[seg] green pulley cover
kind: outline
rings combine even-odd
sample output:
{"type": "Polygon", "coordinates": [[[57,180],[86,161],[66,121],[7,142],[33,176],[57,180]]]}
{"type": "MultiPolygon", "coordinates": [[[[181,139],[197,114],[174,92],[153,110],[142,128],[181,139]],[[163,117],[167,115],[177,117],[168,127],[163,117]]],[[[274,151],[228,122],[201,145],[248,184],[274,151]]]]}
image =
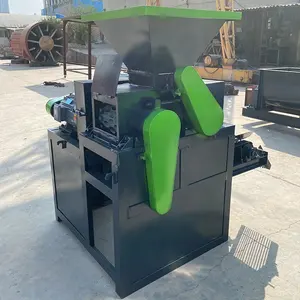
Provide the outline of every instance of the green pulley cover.
{"type": "Polygon", "coordinates": [[[181,97],[189,118],[197,132],[206,136],[211,136],[216,134],[222,127],[224,118],[224,114],[222,109],[196,70],[193,67],[189,66],[175,71],[175,81],[181,94],[181,97]]]}
{"type": "Polygon", "coordinates": [[[159,214],[166,214],[171,208],[172,204],[174,184],[176,169],[181,123],[177,114],[171,110],[156,109],[145,119],[143,126],[143,134],[145,150],[144,158],[146,162],[146,168],[147,180],[150,204],[150,207],[159,214]]]}
{"type": "Polygon", "coordinates": [[[46,104],[46,109],[47,113],[52,115],[53,111],[53,108],[56,103],[59,103],[64,100],[65,96],[60,96],[62,97],[53,98],[48,100],[46,104]]]}

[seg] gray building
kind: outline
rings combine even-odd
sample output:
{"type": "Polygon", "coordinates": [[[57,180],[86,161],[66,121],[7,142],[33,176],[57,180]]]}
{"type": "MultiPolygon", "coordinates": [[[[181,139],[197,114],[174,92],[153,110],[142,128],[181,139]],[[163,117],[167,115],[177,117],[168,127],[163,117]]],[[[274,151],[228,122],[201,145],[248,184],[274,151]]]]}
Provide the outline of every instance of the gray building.
{"type": "Polygon", "coordinates": [[[0,13],[9,13],[9,5],[8,0],[0,0],[0,13]]]}

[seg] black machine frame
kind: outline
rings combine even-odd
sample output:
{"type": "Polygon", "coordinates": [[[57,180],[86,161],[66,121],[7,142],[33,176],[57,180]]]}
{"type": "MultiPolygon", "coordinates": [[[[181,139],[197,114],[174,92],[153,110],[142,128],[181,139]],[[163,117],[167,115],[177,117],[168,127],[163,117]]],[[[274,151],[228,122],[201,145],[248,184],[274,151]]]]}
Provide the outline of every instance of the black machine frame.
{"type": "MultiPolygon", "coordinates": [[[[92,78],[92,68],[93,70],[92,61],[92,26],[96,24],[93,22],[85,22],[81,20],[81,16],[75,16],[71,17],[67,17],[63,18],[63,40],[64,44],[63,53],[63,70],[64,78],[68,77],[67,76],[67,72],[79,73],[80,74],[87,75],[89,80],[93,79],[92,78]],[[68,44],[67,31],[67,27],[68,23],[75,23],[84,24],[87,26],[88,30],[88,39],[87,43],[88,47],[88,63],[87,65],[79,64],[78,65],[83,67],[78,68],[71,67],[67,67],[68,64],[67,59],[68,44]]],[[[70,64],[75,66],[75,63],[70,64]]]]}
{"type": "MultiPolygon", "coordinates": [[[[228,235],[232,176],[266,165],[268,161],[268,154],[259,148],[254,148],[252,143],[244,140],[248,135],[234,136],[234,125],[224,124],[216,135],[209,137],[199,135],[184,124],[179,143],[173,194],[172,208],[167,214],[161,215],[150,208],[148,187],[143,156],[145,152],[144,144],[135,135],[125,135],[116,143],[95,129],[95,96],[91,81],[75,81],[75,96],[71,100],[67,97],[65,101],[74,104],[67,105],[56,104],[53,110],[61,108],[63,116],[76,120],[76,126],[61,126],[55,129],[49,129],[48,133],[56,218],[58,222],[63,221],[114,281],[117,294],[123,298],[227,240],[228,235]],[[72,114],[63,114],[65,109],[71,110],[72,114]]],[[[139,100],[149,94],[149,87],[133,87],[125,80],[119,78],[120,88],[115,101],[126,102],[139,100]]],[[[224,84],[219,82],[207,81],[207,86],[220,105],[223,106],[224,84]]],[[[161,102],[162,108],[172,106],[181,115],[178,102],[161,102]]],[[[123,125],[122,129],[126,133],[126,123],[120,121],[129,112],[120,108],[118,121],[123,125]]],[[[133,110],[138,116],[140,111],[133,110]]]]}
{"type": "MultiPolygon", "coordinates": [[[[145,17],[149,8],[145,7],[141,17],[109,19],[97,24],[118,52],[103,53],[98,59],[93,81],[75,81],[75,94],[50,100],[46,106],[47,111],[61,124],[58,129],[48,129],[56,219],[64,222],[114,281],[117,294],[123,298],[222,243],[228,239],[232,180],[233,176],[268,164],[268,154],[245,139],[245,135],[234,136],[235,125],[223,123],[224,82],[202,82],[197,73],[190,65],[192,59],[210,36],[209,32],[195,30],[198,21],[193,18],[158,18],[154,16],[145,17]],[[216,127],[209,135],[202,132],[200,118],[196,122],[193,117],[196,111],[205,112],[205,102],[201,102],[201,97],[211,99],[211,105],[215,105],[216,127]],[[174,24],[179,22],[182,36],[188,31],[195,45],[182,45],[174,38],[172,44],[164,38],[174,32],[174,24]],[[193,78],[191,88],[185,87],[184,70],[193,78]],[[123,61],[128,68],[128,77],[123,79],[120,73],[123,61]],[[192,96],[191,90],[198,91],[199,98],[192,96]],[[159,204],[164,204],[165,208],[159,209],[159,204]],[[141,34],[141,28],[146,30],[141,34]]],[[[224,23],[220,18],[204,20],[207,27],[217,29],[224,23]]],[[[207,111],[204,118],[214,120],[213,114],[207,111]]]]}
{"type": "MultiPolygon", "coordinates": [[[[79,135],[79,142],[57,129],[48,130],[52,173],[55,201],[55,210],[57,222],[62,220],[115,282],[117,294],[122,298],[141,288],[198,256],[224,242],[228,239],[231,187],[233,171],[234,143],[234,126],[228,126],[219,132],[217,139],[203,140],[204,149],[202,154],[211,147],[222,145],[228,149],[225,153],[226,169],[209,177],[190,184],[190,176],[194,176],[180,160],[175,181],[174,200],[174,206],[167,216],[160,216],[153,212],[145,202],[137,203],[129,197],[128,193],[134,191],[140,184],[143,171],[141,167],[143,163],[137,164],[136,159],[143,149],[137,149],[133,151],[123,151],[116,153],[83,135],[79,135]],[[143,257],[139,252],[147,246],[139,246],[141,242],[153,245],[151,251],[159,253],[161,245],[152,244],[155,239],[156,230],[163,224],[168,232],[163,234],[167,235],[177,231],[179,238],[171,237],[168,243],[180,243],[187,225],[187,214],[190,218],[191,209],[195,208],[195,200],[199,204],[198,194],[206,190],[210,193],[215,189],[215,183],[225,182],[223,193],[214,198],[221,202],[217,205],[212,201],[204,202],[202,209],[204,214],[209,218],[216,214],[215,219],[222,228],[218,235],[203,241],[196,247],[190,238],[190,244],[181,243],[181,251],[185,255],[180,255],[174,250],[173,256],[168,254],[172,259],[168,261],[166,255],[162,254],[165,264],[151,273],[151,264],[157,266],[157,256],[149,252],[143,257]],[[95,248],[95,242],[93,234],[93,221],[91,200],[87,198],[87,185],[96,189],[112,200],[114,255],[113,263],[105,255],[95,248]],[[111,188],[86,170],[85,153],[86,149],[104,158],[112,164],[112,171],[109,177],[111,188]],[[75,193],[72,198],[65,190],[61,190],[60,181],[64,169],[73,173],[72,182],[75,193]],[[136,277],[141,258],[148,260],[149,274],[146,276],[136,277]],[[179,213],[183,214],[181,218],[176,218],[176,229],[169,226],[174,223],[173,217],[179,213]],[[128,176],[128,169],[132,168],[132,173],[140,176],[128,176]],[[139,258],[137,259],[128,253],[130,249],[139,258]],[[57,161],[57,158],[63,154],[69,156],[57,161]],[[182,199],[186,201],[189,208],[185,208],[182,199]],[[144,238],[146,227],[150,233],[144,238]],[[122,167],[118,169],[118,164],[121,160],[122,167]],[[198,195],[194,199],[190,194],[198,195]],[[70,170],[71,162],[74,170],[70,170]],[[129,238],[132,233],[135,238],[129,238]],[[73,184],[77,181],[77,187],[73,184]]],[[[193,218],[191,227],[200,228],[209,235],[211,224],[205,225],[205,222],[215,222],[207,219],[199,223],[199,218],[193,218]]],[[[180,140],[180,157],[195,141],[195,135],[180,140]]],[[[137,198],[146,192],[142,188],[136,194],[137,198]]],[[[208,158],[203,156],[201,161],[204,165],[208,158]]],[[[220,147],[220,154],[225,148],[220,147]]],[[[147,269],[141,272],[147,274],[147,269]]],[[[193,171],[199,175],[199,171],[193,171]]],[[[197,234],[199,242],[199,231],[197,234]]],[[[191,232],[189,238],[193,236],[191,232]]]]}
{"type": "Polygon", "coordinates": [[[260,69],[260,79],[257,93],[253,93],[253,96],[251,100],[252,103],[244,107],[242,112],[243,116],[292,127],[300,128],[300,104],[299,97],[300,91],[299,87],[300,77],[300,68],[294,67],[284,67],[280,68],[260,69]]]}

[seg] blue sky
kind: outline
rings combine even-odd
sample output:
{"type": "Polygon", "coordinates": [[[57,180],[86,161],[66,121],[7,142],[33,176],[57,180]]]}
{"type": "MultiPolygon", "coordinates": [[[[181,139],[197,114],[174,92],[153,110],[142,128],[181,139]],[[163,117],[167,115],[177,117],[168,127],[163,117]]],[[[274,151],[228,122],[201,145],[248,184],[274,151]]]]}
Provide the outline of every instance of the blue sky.
{"type": "Polygon", "coordinates": [[[41,12],[42,7],[43,9],[43,0],[9,0],[10,10],[11,13],[20,14],[35,14],[33,13],[40,14],[41,12]]]}

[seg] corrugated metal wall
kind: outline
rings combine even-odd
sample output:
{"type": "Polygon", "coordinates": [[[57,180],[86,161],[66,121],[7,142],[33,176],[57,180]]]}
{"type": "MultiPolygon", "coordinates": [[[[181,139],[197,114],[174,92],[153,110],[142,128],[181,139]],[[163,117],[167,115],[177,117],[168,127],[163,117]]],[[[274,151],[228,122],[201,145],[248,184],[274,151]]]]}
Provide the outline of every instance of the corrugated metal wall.
{"type": "MultiPolygon", "coordinates": [[[[209,9],[214,10],[216,7],[216,1],[214,0],[191,1],[183,0],[161,0],[161,6],[170,7],[190,8],[199,9],[209,9]]],[[[126,7],[130,7],[141,6],[146,5],[146,0],[103,0],[103,5],[106,10],[111,10],[120,9],[126,7]]]]}
{"type": "Polygon", "coordinates": [[[268,66],[296,66],[300,65],[300,5],[295,5],[291,6],[277,6],[266,8],[251,9],[243,11],[243,17],[241,22],[236,23],[237,55],[248,60],[249,64],[255,67],[268,66]]]}
{"type": "MultiPolygon", "coordinates": [[[[161,5],[168,7],[173,7],[190,8],[197,9],[216,10],[216,0],[161,0],[161,5]]],[[[236,9],[241,9],[254,7],[274,5],[288,4],[297,3],[300,1],[296,0],[253,0],[251,1],[247,0],[239,0],[235,1],[234,5],[236,9]]],[[[130,7],[146,5],[146,0],[103,0],[104,8],[107,10],[111,10],[118,9],[126,7],[130,7]]]]}

